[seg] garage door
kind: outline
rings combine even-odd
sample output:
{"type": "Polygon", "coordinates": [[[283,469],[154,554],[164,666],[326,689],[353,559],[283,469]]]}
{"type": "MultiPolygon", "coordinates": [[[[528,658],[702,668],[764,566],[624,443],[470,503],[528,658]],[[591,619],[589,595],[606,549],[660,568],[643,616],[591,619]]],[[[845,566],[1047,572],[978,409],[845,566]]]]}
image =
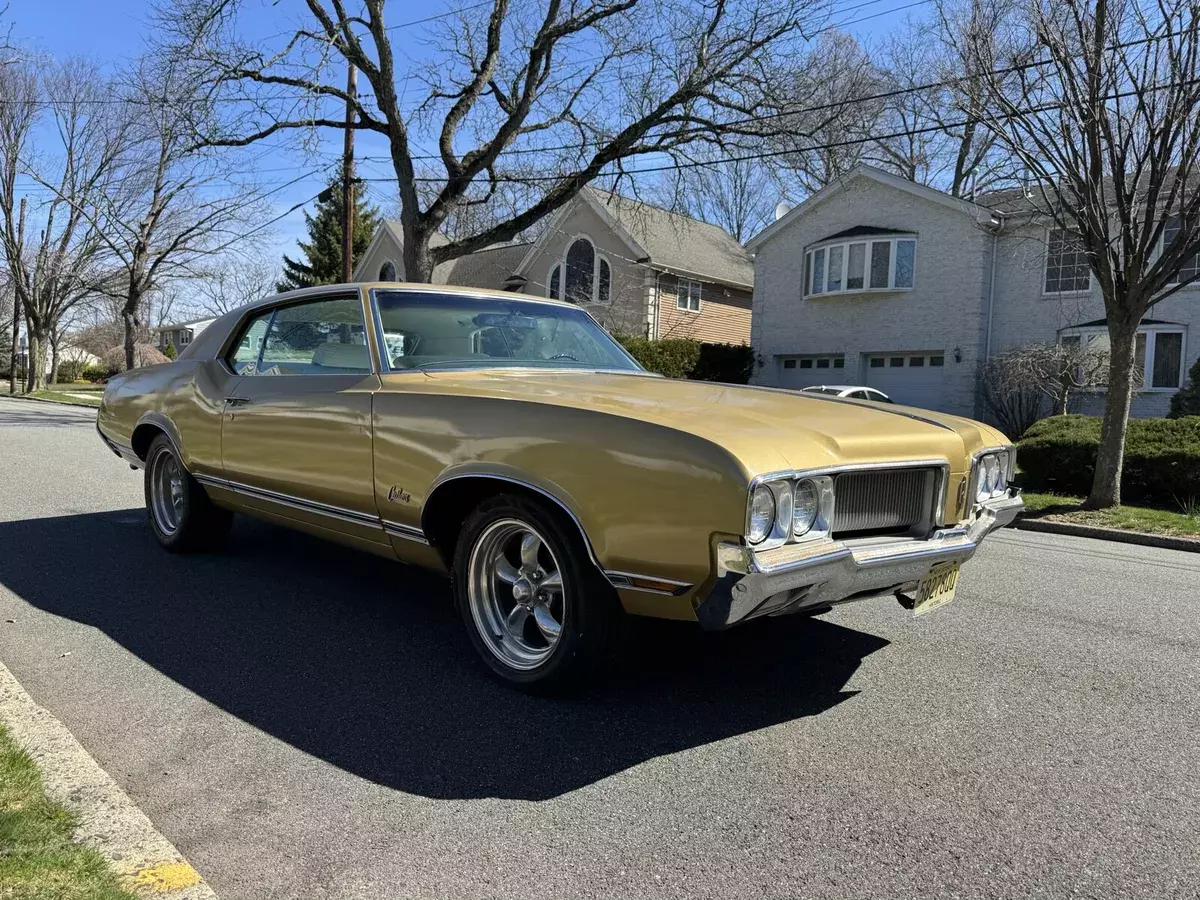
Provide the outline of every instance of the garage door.
{"type": "Polygon", "coordinates": [[[939,351],[889,351],[885,353],[867,354],[866,381],[868,385],[884,392],[896,403],[935,410],[940,408],[944,384],[945,366],[944,352],[939,351]]]}
{"type": "Polygon", "coordinates": [[[845,359],[843,354],[809,355],[780,357],[780,386],[796,390],[813,385],[846,383],[845,359]]]}

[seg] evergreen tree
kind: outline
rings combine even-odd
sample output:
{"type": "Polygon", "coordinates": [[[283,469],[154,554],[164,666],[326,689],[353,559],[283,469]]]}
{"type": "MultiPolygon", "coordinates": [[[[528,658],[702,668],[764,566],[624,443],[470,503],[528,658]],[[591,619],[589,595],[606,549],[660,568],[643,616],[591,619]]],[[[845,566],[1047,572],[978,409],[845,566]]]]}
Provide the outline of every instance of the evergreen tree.
{"type": "MultiPolygon", "coordinates": [[[[284,269],[282,278],[276,285],[278,292],[324,284],[338,283],[342,281],[342,188],[339,175],[318,198],[315,214],[304,211],[309,240],[298,242],[305,260],[294,260],[285,254],[283,258],[284,269]]],[[[365,196],[365,185],[354,185],[355,211],[353,226],[353,253],[356,260],[365,252],[380,221],[378,208],[368,205],[365,196]]]]}
{"type": "Polygon", "coordinates": [[[1172,396],[1168,418],[1178,418],[1186,416],[1200,416],[1200,358],[1190,368],[1187,385],[1172,396]]]}
{"type": "Polygon", "coordinates": [[[172,361],[177,358],[177,351],[173,341],[169,341],[166,347],[163,351],[163,355],[172,361]]]}

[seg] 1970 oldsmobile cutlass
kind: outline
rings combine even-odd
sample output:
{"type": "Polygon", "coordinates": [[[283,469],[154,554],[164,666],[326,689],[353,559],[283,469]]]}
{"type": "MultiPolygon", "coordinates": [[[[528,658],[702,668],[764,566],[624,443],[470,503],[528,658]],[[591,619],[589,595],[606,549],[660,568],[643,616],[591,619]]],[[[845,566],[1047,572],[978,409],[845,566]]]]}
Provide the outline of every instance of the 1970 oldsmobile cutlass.
{"type": "Polygon", "coordinates": [[[1012,521],[1023,501],[1009,484],[1016,460],[1008,439],[987,425],[937,413],[825,396],[664,378],[645,372],[581,307],[542,298],[423,285],[378,284],[323,287],[281,294],[230,312],[209,326],[170,364],[134,370],[109,381],[98,416],[98,431],[111,450],[144,472],[149,525],[162,546],[177,551],[213,547],[226,535],[233,511],[251,514],[416,565],[447,571],[470,640],[491,671],[510,683],[530,689],[561,688],[590,670],[600,656],[620,612],[695,621],[719,630],[752,617],[823,611],[842,601],[895,596],[904,607],[920,613],[953,599],[959,569],[989,532],[1012,521]]]}

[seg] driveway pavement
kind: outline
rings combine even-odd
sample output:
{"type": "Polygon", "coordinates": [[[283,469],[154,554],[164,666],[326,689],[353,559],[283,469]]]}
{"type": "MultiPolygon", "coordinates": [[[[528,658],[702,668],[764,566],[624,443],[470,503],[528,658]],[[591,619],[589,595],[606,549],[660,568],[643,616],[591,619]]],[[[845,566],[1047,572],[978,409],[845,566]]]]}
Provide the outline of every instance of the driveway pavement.
{"type": "Polygon", "coordinates": [[[226,554],[177,558],[159,551],[143,524],[141,479],[99,444],[90,411],[0,399],[0,655],[37,701],[54,712],[226,900],[281,898],[536,898],[1197,897],[1200,878],[1200,558],[1184,553],[1009,531],[994,536],[965,572],[955,604],[915,621],[892,603],[850,605],[816,620],[775,620],[717,636],[650,622],[636,628],[628,662],[610,683],[568,703],[526,698],[492,684],[468,656],[441,579],[263,524],[239,521],[226,554]]]}

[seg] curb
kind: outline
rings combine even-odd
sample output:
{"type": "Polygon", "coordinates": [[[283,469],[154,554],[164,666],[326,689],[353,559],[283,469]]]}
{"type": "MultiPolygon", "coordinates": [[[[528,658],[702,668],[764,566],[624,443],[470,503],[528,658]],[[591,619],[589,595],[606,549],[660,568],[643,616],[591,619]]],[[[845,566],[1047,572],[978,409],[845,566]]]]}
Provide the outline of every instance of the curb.
{"type": "Polygon", "coordinates": [[[1122,543],[1161,548],[1196,553],[1200,553],[1200,540],[1167,536],[1102,527],[1018,517],[1012,524],[1014,529],[1036,532],[1077,536],[1122,543]]]}
{"type": "Polygon", "coordinates": [[[80,402],[75,402],[35,397],[16,394],[0,394],[0,399],[19,400],[21,401],[62,405],[79,408],[98,409],[97,405],[80,402]]]}
{"type": "Polygon", "coordinates": [[[4,664],[0,662],[0,716],[16,741],[28,752],[41,769],[47,796],[69,809],[79,819],[73,838],[98,850],[127,888],[142,896],[163,898],[167,900],[218,900],[211,888],[78,742],[60,721],[35,703],[4,664]]]}

